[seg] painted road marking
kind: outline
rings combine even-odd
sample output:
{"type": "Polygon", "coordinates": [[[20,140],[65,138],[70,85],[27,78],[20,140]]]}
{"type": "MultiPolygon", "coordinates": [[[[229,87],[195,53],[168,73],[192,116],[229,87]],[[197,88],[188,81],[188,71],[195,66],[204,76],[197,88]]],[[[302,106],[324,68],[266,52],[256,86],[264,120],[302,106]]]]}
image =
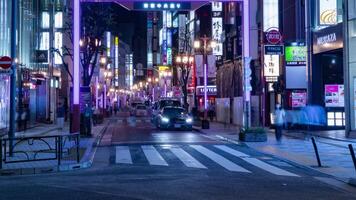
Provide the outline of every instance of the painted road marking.
{"type": "Polygon", "coordinates": [[[147,159],[151,166],[152,165],[157,165],[164,166],[168,166],[167,162],[166,162],[156,149],[151,145],[143,145],[141,147],[147,159]]]}
{"type": "Polygon", "coordinates": [[[116,154],[115,163],[132,164],[131,153],[130,155],[129,147],[127,146],[116,146],[116,154]]]}
{"type": "Polygon", "coordinates": [[[171,150],[170,151],[178,157],[185,165],[185,166],[189,167],[196,168],[206,169],[208,167],[206,167],[193,157],[185,151],[182,149],[178,147],[173,147],[169,149],[171,150]]]}
{"type": "Polygon", "coordinates": [[[219,149],[235,156],[240,157],[248,157],[250,156],[246,154],[241,152],[228,147],[224,145],[215,145],[213,146],[219,149]]]}
{"type": "Polygon", "coordinates": [[[255,158],[241,158],[245,161],[255,166],[260,168],[261,169],[276,175],[287,176],[291,176],[298,177],[300,176],[293,173],[287,171],[271,165],[264,162],[255,158]]]}
{"type": "Polygon", "coordinates": [[[234,163],[220,155],[200,145],[189,145],[193,148],[207,157],[221,166],[230,171],[239,172],[246,172],[248,173],[251,172],[234,163]]]}
{"type": "Polygon", "coordinates": [[[287,171],[274,166],[266,163],[258,159],[249,157],[250,156],[241,152],[228,147],[223,145],[214,145],[215,147],[220,149],[234,156],[238,157],[251,164],[261,169],[276,175],[287,176],[292,176],[299,177],[298,175],[291,173],[287,171]]]}

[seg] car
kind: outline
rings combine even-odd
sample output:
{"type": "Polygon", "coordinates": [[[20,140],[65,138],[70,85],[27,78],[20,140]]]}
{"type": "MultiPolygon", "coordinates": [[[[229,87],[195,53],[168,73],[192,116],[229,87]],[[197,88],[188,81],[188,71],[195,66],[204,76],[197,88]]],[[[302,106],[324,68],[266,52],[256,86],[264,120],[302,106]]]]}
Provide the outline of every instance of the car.
{"type": "Polygon", "coordinates": [[[157,117],[160,111],[164,108],[168,106],[179,107],[181,107],[181,103],[180,100],[172,98],[161,98],[161,99],[154,103],[152,107],[152,114],[151,121],[154,123],[158,122],[157,121],[157,117]]]}
{"type": "Polygon", "coordinates": [[[184,108],[180,107],[179,107],[168,106],[163,108],[160,112],[157,117],[156,126],[159,129],[175,129],[192,130],[193,118],[188,114],[184,108]]]}
{"type": "Polygon", "coordinates": [[[147,116],[147,107],[143,104],[137,104],[136,108],[135,109],[135,116],[147,116]]]}
{"type": "Polygon", "coordinates": [[[136,111],[136,110],[137,105],[142,105],[143,103],[144,102],[135,101],[131,103],[130,107],[129,111],[130,109],[130,114],[131,116],[135,115],[136,111]]]}

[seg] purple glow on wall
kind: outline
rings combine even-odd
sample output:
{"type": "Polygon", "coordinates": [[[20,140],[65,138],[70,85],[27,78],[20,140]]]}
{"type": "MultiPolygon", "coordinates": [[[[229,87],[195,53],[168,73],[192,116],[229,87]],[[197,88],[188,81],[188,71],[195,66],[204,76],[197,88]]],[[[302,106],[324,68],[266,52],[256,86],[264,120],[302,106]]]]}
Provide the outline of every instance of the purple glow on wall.
{"type": "Polygon", "coordinates": [[[80,92],[79,87],[80,89],[80,64],[79,59],[80,54],[79,50],[80,32],[80,0],[73,0],[73,46],[74,52],[73,73],[73,103],[74,105],[78,105],[80,100],[79,99],[80,92]]]}
{"type": "Polygon", "coordinates": [[[250,30],[249,15],[249,0],[244,0],[243,3],[243,39],[244,37],[243,46],[243,53],[244,57],[249,57],[250,55],[250,42],[249,44],[250,39],[249,30],[250,30]]]}

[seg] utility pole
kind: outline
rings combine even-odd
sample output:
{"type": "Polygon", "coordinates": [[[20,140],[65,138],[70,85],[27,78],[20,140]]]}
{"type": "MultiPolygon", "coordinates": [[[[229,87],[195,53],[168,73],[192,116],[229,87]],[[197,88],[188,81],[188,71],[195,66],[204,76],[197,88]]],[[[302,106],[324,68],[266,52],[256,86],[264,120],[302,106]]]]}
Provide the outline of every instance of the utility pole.
{"type": "MultiPolygon", "coordinates": [[[[16,123],[15,115],[16,115],[16,88],[17,63],[13,62],[11,69],[10,84],[10,117],[9,122],[10,120],[8,136],[10,140],[9,143],[9,151],[11,157],[13,153],[13,140],[15,135],[16,123]]],[[[17,20],[18,12],[17,14],[18,8],[18,0],[12,0],[11,11],[11,58],[14,60],[18,59],[17,58],[17,45],[16,47],[17,41],[17,20]]]]}

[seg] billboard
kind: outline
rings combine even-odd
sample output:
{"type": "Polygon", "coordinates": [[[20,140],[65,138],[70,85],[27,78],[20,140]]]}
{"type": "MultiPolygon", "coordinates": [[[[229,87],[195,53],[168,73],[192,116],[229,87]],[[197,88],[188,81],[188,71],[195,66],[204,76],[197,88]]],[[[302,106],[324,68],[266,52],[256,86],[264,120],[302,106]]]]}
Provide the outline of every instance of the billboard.
{"type": "Polygon", "coordinates": [[[306,46],[286,46],[285,49],[285,60],[288,66],[289,65],[304,65],[306,64],[307,50],[306,46]]]}
{"type": "Polygon", "coordinates": [[[329,85],[325,85],[325,107],[344,107],[344,85],[335,84],[331,84],[329,85]]]}

